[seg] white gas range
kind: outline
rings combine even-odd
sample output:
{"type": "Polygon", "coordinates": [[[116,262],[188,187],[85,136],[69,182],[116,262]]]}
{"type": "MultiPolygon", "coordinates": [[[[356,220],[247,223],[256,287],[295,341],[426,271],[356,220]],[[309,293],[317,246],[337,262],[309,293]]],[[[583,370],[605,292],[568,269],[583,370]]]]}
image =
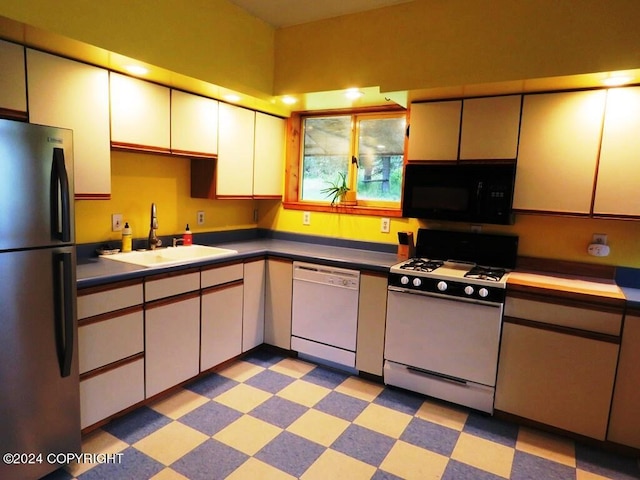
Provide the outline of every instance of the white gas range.
{"type": "Polygon", "coordinates": [[[516,265],[518,237],[422,229],[417,234],[416,257],[393,266],[389,272],[384,378],[386,383],[492,413],[503,310],[508,272],[516,265]]]}

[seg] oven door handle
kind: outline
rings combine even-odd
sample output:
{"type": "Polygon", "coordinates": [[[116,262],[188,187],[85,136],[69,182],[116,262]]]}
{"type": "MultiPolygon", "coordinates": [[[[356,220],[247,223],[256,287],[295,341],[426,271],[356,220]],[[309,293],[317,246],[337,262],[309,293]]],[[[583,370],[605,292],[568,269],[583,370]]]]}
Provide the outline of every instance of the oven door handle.
{"type": "Polygon", "coordinates": [[[430,292],[426,292],[388,285],[388,291],[404,294],[416,295],[426,297],[431,297],[443,299],[455,302],[473,303],[493,307],[499,308],[503,305],[497,302],[493,302],[482,300],[466,298],[430,292]]]}
{"type": "Polygon", "coordinates": [[[438,380],[456,384],[460,386],[468,386],[468,382],[462,379],[455,377],[439,373],[421,369],[416,367],[408,366],[405,368],[410,372],[419,375],[431,378],[438,380]]]}

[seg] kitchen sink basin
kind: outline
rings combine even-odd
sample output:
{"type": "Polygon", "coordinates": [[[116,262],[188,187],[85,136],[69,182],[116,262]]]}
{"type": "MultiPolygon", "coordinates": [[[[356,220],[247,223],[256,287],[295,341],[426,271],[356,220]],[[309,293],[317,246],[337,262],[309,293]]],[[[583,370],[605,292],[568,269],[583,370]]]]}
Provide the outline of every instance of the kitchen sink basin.
{"type": "Polygon", "coordinates": [[[237,254],[236,250],[200,245],[192,245],[190,246],[183,246],[162,248],[158,248],[154,250],[138,251],[105,255],[101,255],[102,258],[148,267],[165,266],[217,258],[237,254]]]}

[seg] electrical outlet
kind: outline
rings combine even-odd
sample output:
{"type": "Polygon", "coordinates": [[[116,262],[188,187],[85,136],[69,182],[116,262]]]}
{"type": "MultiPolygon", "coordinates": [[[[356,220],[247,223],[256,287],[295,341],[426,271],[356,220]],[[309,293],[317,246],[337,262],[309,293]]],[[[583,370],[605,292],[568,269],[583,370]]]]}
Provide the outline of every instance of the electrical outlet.
{"type": "Polygon", "coordinates": [[[122,231],[123,227],[123,218],[122,214],[112,214],[112,232],[117,232],[122,231]]]}
{"type": "Polygon", "coordinates": [[[303,212],[303,214],[302,221],[303,225],[310,225],[310,212],[303,212]]]}
{"type": "Polygon", "coordinates": [[[205,212],[203,211],[197,211],[197,225],[203,225],[205,222],[205,212]]]}
{"type": "Polygon", "coordinates": [[[607,234],[601,234],[595,233],[597,234],[593,234],[592,240],[592,244],[596,244],[605,245],[607,244],[607,234]]]}
{"type": "Polygon", "coordinates": [[[388,218],[381,218],[381,222],[380,231],[383,233],[389,233],[390,231],[390,219],[388,218]]]}

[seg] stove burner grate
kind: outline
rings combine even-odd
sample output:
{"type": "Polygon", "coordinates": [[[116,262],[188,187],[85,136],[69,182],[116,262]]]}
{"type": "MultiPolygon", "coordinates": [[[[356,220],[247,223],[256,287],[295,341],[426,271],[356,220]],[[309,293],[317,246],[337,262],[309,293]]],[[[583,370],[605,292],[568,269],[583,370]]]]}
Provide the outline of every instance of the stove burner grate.
{"type": "Polygon", "coordinates": [[[475,266],[468,272],[463,276],[467,278],[494,281],[499,281],[504,275],[506,273],[504,269],[498,268],[478,266],[475,266]]]}
{"type": "Polygon", "coordinates": [[[420,258],[414,258],[409,260],[400,266],[401,269],[422,272],[431,272],[442,266],[444,263],[443,261],[435,260],[431,260],[420,258]]]}

